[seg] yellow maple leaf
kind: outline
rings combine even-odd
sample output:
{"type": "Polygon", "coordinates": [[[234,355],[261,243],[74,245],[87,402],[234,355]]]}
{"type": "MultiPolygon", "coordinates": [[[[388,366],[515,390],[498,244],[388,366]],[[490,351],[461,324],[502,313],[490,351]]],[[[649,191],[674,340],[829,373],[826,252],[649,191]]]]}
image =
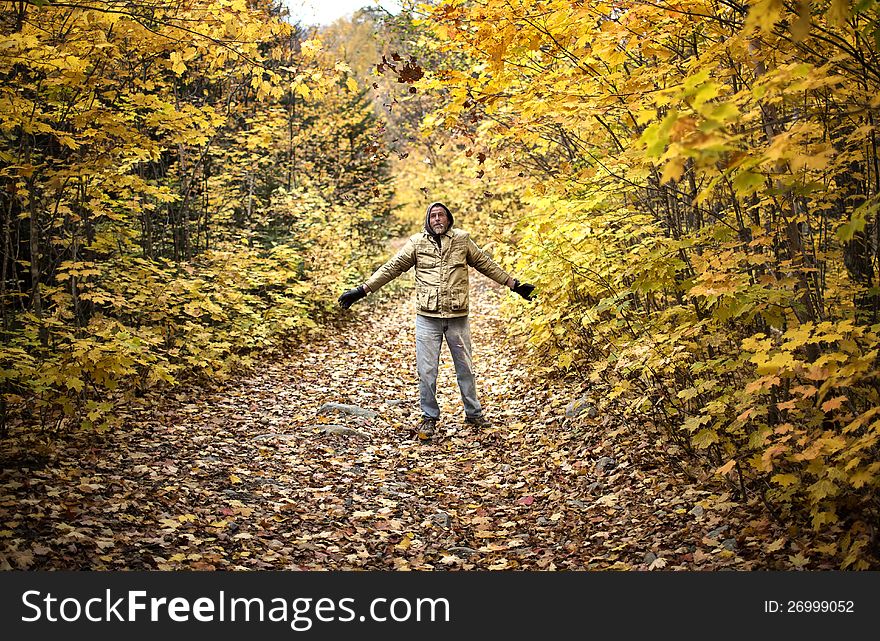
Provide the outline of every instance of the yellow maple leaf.
{"type": "Polygon", "coordinates": [[[786,540],[783,536],[775,540],[771,543],[765,547],[766,552],[775,552],[781,549],[785,546],[786,540]]]}
{"type": "Polygon", "coordinates": [[[783,8],[781,0],[755,0],[750,7],[746,22],[746,28],[750,30],[757,27],[765,33],[769,34],[779,19],[783,8]]]}
{"type": "Polygon", "coordinates": [[[797,484],[798,482],[798,478],[796,475],[788,473],[780,473],[772,476],[771,479],[774,483],[778,484],[784,487],[797,484]]]}
{"type": "Polygon", "coordinates": [[[293,84],[293,91],[304,99],[309,99],[311,92],[308,86],[301,82],[293,84]]]}
{"type": "Polygon", "coordinates": [[[781,371],[792,370],[797,362],[790,353],[784,352],[778,352],[768,359],[766,354],[757,354],[749,360],[757,364],[756,371],[760,374],[776,374],[781,371]]]}
{"type": "Polygon", "coordinates": [[[839,489],[835,483],[829,479],[821,479],[809,486],[810,495],[814,501],[818,501],[827,497],[836,495],[839,493],[839,489]]]}
{"type": "Polygon", "coordinates": [[[669,160],[664,167],[661,178],[661,183],[665,183],[674,180],[676,181],[681,178],[684,170],[684,158],[676,157],[669,160]]]}
{"type": "Polygon", "coordinates": [[[172,63],[172,70],[176,75],[181,75],[188,69],[182,59],[182,55],[178,52],[171,52],[170,59],[172,63]]]}
{"type": "Polygon", "coordinates": [[[411,546],[413,538],[412,533],[407,533],[401,541],[395,546],[395,550],[396,549],[403,551],[407,550],[411,546]]]}
{"type": "Polygon", "coordinates": [[[861,469],[851,475],[849,479],[854,488],[859,488],[872,482],[876,475],[867,469],[861,469]]]}
{"type": "Polygon", "coordinates": [[[692,440],[692,444],[699,449],[707,449],[710,445],[719,441],[718,433],[714,430],[710,429],[702,429],[693,436],[692,440]]]}
{"type": "Polygon", "coordinates": [[[813,528],[817,530],[826,524],[832,524],[838,521],[837,515],[832,511],[819,511],[812,514],[812,522],[813,528]]]}

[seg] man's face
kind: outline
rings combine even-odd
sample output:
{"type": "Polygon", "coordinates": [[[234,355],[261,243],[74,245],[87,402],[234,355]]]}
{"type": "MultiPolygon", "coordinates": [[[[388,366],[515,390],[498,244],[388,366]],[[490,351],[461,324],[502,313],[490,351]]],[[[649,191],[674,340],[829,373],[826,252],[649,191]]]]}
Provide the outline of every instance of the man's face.
{"type": "Polygon", "coordinates": [[[432,230],[436,234],[443,234],[447,229],[449,224],[449,220],[445,210],[442,207],[434,205],[429,212],[429,224],[432,230]]]}

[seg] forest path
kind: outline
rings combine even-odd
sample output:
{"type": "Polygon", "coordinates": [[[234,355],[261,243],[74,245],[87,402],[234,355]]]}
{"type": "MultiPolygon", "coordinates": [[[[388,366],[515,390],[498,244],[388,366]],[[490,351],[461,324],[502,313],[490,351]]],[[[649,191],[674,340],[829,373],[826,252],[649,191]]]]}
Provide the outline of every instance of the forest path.
{"type": "Polygon", "coordinates": [[[714,495],[663,464],[650,437],[620,417],[585,414],[565,421],[565,408],[581,394],[568,384],[531,377],[497,310],[502,296],[511,295],[477,276],[473,288],[471,321],[479,394],[493,427],[482,432],[466,426],[450,358],[444,347],[438,389],[443,416],[436,439],[421,443],[413,432],[419,418],[412,305],[408,296],[357,303],[340,334],[328,334],[287,359],[257,364],[255,371],[212,391],[194,387],[167,397],[158,407],[131,408],[124,427],[99,438],[89,434],[57,448],[42,462],[8,450],[0,483],[0,512],[6,525],[0,535],[0,564],[7,568],[38,569],[747,569],[762,567],[760,542],[735,520],[735,505],[719,491],[714,495]],[[367,417],[321,409],[328,403],[351,404],[367,412],[367,417]]]}

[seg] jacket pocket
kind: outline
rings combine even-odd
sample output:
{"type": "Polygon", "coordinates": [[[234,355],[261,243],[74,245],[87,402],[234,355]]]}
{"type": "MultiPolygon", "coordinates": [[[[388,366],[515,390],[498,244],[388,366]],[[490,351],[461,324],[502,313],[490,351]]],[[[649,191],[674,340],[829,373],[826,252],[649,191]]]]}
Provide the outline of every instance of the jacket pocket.
{"type": "Polygon", "coordinates": [[[467,311],[469,300],[468,289],[464,287],[454,287],[450,292],[450,311],[467,311]]]}
{"type": "Polygon", "coordinates": [[[431,312],[435,312],[439,311],[438,306],[439,297],[437,288],[419,287],[417,290],[417,303],[420,311],[431,312]]]}
{"type": "Polygon", "coordinates": [[[467,248],[463,246],[458,246],[451,249],[449,261],[452,266],[462,266],[466,265],[467,255],[467,248]]]}
{"type": "Polygon", "coordinates": [[[416,257],[416,265],[418,269],[426,269],[428,270],[436,268],[439,262],[439,257],[432,253],[426,252],[419,252],[416,257]]]}

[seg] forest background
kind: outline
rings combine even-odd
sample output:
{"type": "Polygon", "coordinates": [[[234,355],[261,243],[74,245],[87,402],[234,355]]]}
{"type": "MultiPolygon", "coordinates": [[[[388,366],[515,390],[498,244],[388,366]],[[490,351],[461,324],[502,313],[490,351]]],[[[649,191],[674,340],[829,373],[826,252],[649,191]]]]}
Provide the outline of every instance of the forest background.
{"type": "Polygon", "coordinates": [[[387,241],[419,228],[425,205],[441,196],[501,263],[540,289],[536,307],[510,321],[541,372],[574,378],[604,392],[605,403],[640,424],[666,455],[726,480],[735,496],[760,501],[770,516],[809,538],[843,570],[877,567],[880,416],[878,399],[880,175],[875,123],[880,107],[880,8],[873,0],[708,0],[589,2],[570,0],[450,0],[408,7],[396,16],[368,8],[319,32],[291,23],[281,4],[272,0],[102,1],[21,0],[0,3],[0,315],[0,439],[25,432],[33,449],[72,430],[117,430],[120,408],[134,398],[192,381],[217,382],[338,322],[335,298],[383,261],[387,241]]]}

